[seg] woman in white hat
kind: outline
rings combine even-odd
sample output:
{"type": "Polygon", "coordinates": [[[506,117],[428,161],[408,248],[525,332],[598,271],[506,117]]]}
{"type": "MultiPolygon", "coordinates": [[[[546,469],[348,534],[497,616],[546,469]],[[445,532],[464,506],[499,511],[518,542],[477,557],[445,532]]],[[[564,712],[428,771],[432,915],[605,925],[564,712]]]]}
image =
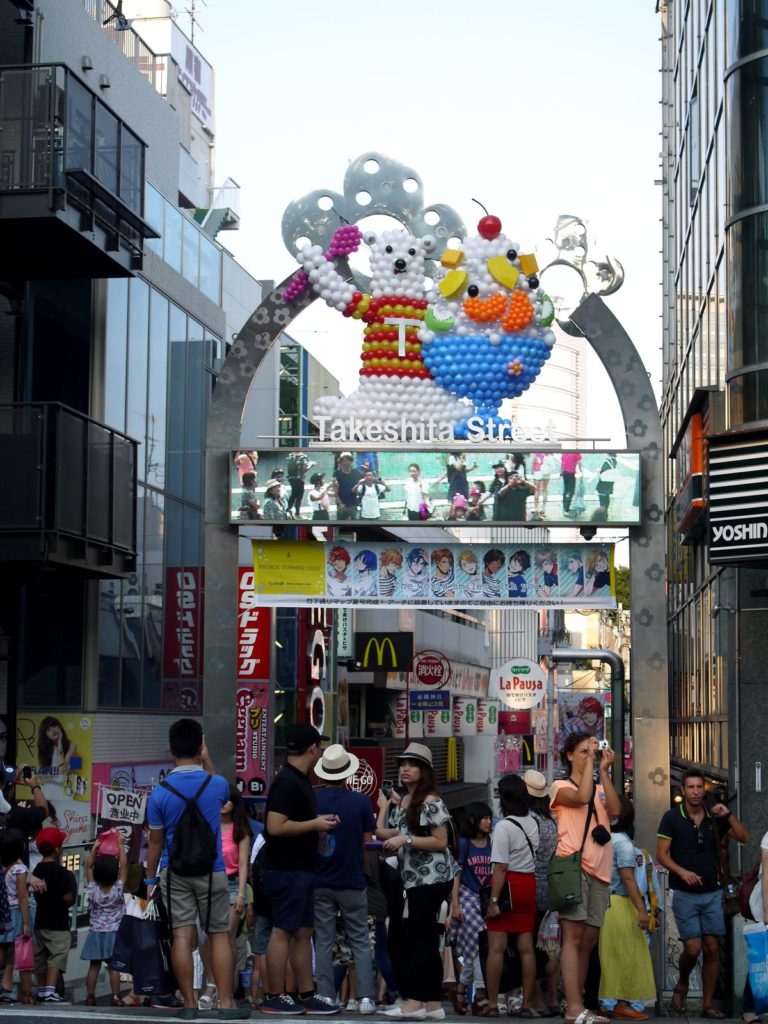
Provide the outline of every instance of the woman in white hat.
{"type": "Polygon", "coordinates": [[[549,893],[547,867],[556,850],[558,843],[557,825],[550,809],[549,789],[545,776],[540,772],[532,769],[524,772],[523,779],[530,799],[530,814],[539,828],[539,845],[536,851],[535,867],[536,883],[536,925],[537,947],[547,954],[546,976],[548,1004],[543,998],[540,985],[537,978],[537,997],[533,1007],[538,1011],[545,1009],[550,1015],[559,1014],[558,990],[560,969],[560,952],[561,942],[558,912],[549,911],[549,893]]]}
{"type": "Polygon", "coordinates": [[[411,743],[399,758],[401,780],[408,792],[392,810],[392,800],[379,791],[377,836],[384,841],[385,854],[397,854],[406,901],[399,906],[391,908],[388,945],[401,996],[401,1003],[385,1011],[384,1015],[395,1019],[440,1020],[445,1017],[442,1001],[443,964],[440,949],[442,926],[438,919],[442,905],[450,901],[453,877],[459,869],[449,849],[448,830],[450,815],[438,792],[430,747],[419,743],[411,743]]]}
{"type": "Polygon", "coordinates": [[[265,488],[265,499],[262,510],[263,515],[265,520],[285,520],[288,516],[288,512],[286,503],[282,493],[282,483],[278,480],[273,478],[267,481],[265,488]]]}

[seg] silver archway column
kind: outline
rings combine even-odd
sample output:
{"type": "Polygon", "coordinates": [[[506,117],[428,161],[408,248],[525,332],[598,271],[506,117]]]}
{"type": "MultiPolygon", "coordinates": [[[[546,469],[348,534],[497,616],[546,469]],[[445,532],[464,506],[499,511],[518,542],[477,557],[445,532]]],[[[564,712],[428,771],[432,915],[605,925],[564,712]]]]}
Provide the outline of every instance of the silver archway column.
{"type": "Polygon", "coordinates": [[[607,370],[620,404],[628,448],[640,453],[640,525],[629,530],[632,625],[631,672],[634,758],[634,789],[637,815],[636,834],[649,844],[655,835],[660,818],[669,807],[669,727],[665,582],[665,533],[663,509],[663,462],[660,424],[656,402],[645,367],[632,341],[616,318],[599,297],[590,294],[569,317],[589,342],[607,370]]]}

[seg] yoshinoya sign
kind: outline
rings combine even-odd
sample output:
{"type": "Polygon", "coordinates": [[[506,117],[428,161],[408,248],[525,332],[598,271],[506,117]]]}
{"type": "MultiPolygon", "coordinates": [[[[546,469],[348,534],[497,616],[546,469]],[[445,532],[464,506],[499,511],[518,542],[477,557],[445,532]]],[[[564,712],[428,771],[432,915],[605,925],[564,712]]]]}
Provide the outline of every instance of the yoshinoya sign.
{"type": "Polygon", "coordinates": [[[709,438],[709,561],[713,564],[735,564],[755,562],[768,562],[768,435],[743,434],[739,435],[724,435],[709,438]]]}
{"type": "Polygon", "coordinates": [[[439,689],[448,685],[451,674],[451,663],[444,655],[436,651],[427,650],[416,653],[413,660],[413,672],[416,682],[421,685],[439,689]]]}
{"type": "Polygon", "coordinates": [[[489,695],[500,700],[502,704],[511,710],[522,710],[532,708],[540,704],[546,694],[547,684],[547,673],[538,663],[524,658],[516,658],[506,662],[491,673],[489,695]]]}

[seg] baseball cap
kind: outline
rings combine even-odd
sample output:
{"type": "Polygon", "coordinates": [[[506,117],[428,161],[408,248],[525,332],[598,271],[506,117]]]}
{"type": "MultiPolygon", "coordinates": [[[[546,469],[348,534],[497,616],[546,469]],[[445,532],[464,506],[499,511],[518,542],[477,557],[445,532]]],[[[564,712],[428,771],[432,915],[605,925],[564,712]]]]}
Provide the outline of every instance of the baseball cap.
{"type": "Polygon", "coordinates": [[[54,827],[48,827],[40,831],[36,837],[36,844],[39,852],[45,855],[50,853],[62,847],[67,838],[67,834],[63,831],[54,827]]]}
{"type": "Polygon", "coordinates": [[[297,755],[303,753],[310,745],[317,744],[327,741],[331,738],[320,734],[318,730],[308,723],[295,723],[287,728],[286,733],[286,748],[289,755],[297,755]]]}

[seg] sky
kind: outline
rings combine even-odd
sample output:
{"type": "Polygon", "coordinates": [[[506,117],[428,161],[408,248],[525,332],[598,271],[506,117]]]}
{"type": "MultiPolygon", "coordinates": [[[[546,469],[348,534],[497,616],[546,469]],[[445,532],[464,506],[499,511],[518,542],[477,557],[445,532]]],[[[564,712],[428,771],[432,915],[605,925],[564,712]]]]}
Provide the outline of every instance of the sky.
{"type": "MultiPolygon", "coordinates": [[[[280,222],[287,203],[317,188],[340,190],[349,160],[374,149],[413,167],[423,180],[425,201],[451,204],[473,230],[481,213],[471,199],[476,196],[530,252],[550,236],[559,213],[576,214],[588,224],[591,257],[614,256],[625,266],[626,284],[607,302],[635,341],[658,393],[661,361],[661,190],[655,182],[660,176],[660,24],[653,0],[493,0],[425,2],[389,6],[345,0],[270,2],[266,0],[209,0],[199,3],[195,43],[216,70],[216,184],[231,176],[241,185],[241,228],[218,238],[254,276],[280,281],[298,265],[282,243],[280,222]]],[[[320,309],[317,301],[290,331],[349,386],[354,386],[359,345],[338,313],[320,309]]],[[[587,401],[593,428],[605,413],[601,380],[595,365],[590,364],[587,401]]],[[[189,19],[178,0],[179,26],[189,34],[189,19]]]]}

